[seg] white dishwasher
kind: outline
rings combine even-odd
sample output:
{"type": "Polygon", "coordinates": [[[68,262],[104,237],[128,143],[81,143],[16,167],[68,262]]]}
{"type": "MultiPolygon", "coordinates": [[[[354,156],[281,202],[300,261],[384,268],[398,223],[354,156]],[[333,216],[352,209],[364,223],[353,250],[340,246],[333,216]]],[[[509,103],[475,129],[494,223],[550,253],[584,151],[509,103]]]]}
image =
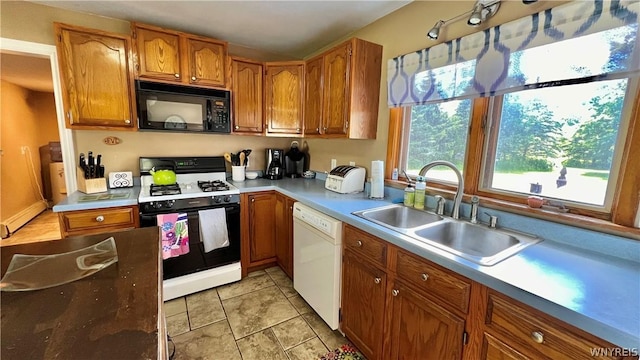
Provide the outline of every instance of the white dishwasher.
{"type": "Polygon", "coordinates": [[[294,288],[329,326],[333,330],[338,329],[339,319],[341,284],[341,258],[342,222],[326,215],[296,201],[293,210],[294,236],[293,244],[294,278],[294,288]]]}

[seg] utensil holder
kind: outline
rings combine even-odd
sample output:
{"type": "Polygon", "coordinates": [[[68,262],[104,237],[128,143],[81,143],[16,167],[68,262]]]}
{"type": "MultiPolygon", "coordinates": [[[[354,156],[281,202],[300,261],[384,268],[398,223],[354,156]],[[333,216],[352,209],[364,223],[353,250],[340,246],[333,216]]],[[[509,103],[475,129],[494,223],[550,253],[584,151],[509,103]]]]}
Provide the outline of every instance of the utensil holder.
{"type": "Polygon", "coordinates": [[[86,179],[83,176],[83,172],[81,168],[77,168],[77,183],[78,191],[88,194],[96,193],[105,192],[107,191],[106,178],[102,178],[86,179]]]}
{"type": "Polygon", "coordinates": [[[238,182],[244,181],[245,179],[245,166],[232,166],[232,180],[238,182]]]}

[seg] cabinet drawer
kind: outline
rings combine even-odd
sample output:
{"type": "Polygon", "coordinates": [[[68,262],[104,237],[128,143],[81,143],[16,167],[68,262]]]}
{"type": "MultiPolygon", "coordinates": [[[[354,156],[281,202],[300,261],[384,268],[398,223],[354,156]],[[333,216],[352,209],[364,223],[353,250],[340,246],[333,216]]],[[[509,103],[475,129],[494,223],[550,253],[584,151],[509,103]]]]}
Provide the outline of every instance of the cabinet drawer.
{"type": "Polygon", "coordinates": [[[345,224],[344,231],[344,249],[363,255],[374,261],[381,266],[386,266],[387,246],[386,242],[373,236],[345,224]]]}
{"type": "Polygon", "coordinates": [[[468,311],[471,285],[471,282],[454,275],[449,271],[423,259],[419,259],[402,251],[398,251],[397,256],[397,265],[396,272],[399,278],[404,280],[418,289],[422,291],[428,296],[434,296],[442,300],[445,304],[450,305],[461,311],[466,313],[468,311]]]}
{"type": "MultiPolygon", "coordinates": [[[[544,359],[594,359],[590,349],[601,348],[610,348],[614,346],[604,343],[598,344],[570,331],[558,321],[552,321],[536,311],[514,304],[514,300],[503,298],[496,294],[490,293],[486,320],[488,329],[495,330],[496,335],[517,346],[521,351],[529,353],[535,358],[544,359]]],[[[602,359],[617,359],[618,357],[609,357],[603,356],[602,359]]]]}
{"type": "Polygon", "coordinates": [[[60,213],[60,217],[66,231],[74,231],[87,230],[105,227],[136,227],[136,219],[138,215],[134,208],[130,207],[122,207],[118,208],[113,208],[78,211],[60,213]]]}

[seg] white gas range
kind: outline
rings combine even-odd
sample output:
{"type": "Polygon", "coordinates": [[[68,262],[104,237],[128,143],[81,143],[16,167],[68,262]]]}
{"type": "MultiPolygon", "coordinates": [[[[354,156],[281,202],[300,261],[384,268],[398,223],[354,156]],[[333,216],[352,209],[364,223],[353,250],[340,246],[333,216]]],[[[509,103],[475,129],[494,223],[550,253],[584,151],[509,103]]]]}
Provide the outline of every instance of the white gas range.
{"type": "Polygon", "coordinates": [[[240,255],[240,190],[226,181],[226,164],[223,157],[192,157],[146,158],[140,157],[141,190],[138,200],[140,211],[140,223],[142,227],[157,226],[157,215],[176,213],[188,219],[189,252],[178,256],[163,259],[163,299],[168,300],[228,283],[241,280],[240,255]],[[224,207],[229,245],[206,252],[201,238],[202,232],[201,226],[206,224],[201,219],[203,211],[224,207]],[[176,174],[176,183],[169,185],[155,185],[150,170],[159,168],[172,169],[176,174]]]}

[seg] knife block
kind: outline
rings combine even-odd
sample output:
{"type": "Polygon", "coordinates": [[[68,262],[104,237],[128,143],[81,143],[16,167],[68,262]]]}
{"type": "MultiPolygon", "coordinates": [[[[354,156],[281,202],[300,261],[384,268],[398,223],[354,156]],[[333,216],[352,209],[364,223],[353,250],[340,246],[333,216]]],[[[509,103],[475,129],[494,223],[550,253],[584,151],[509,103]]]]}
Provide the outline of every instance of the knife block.
{"type": "Polygon", "coordinates": [[[102,178],[86,179],[83,176],[84,173],[80,167],[78,167],[76,173],[77,171],[77,183],[78,191],[88,194],[106,192],[107,190],[106,182],[106,178],[102,178]]]}

